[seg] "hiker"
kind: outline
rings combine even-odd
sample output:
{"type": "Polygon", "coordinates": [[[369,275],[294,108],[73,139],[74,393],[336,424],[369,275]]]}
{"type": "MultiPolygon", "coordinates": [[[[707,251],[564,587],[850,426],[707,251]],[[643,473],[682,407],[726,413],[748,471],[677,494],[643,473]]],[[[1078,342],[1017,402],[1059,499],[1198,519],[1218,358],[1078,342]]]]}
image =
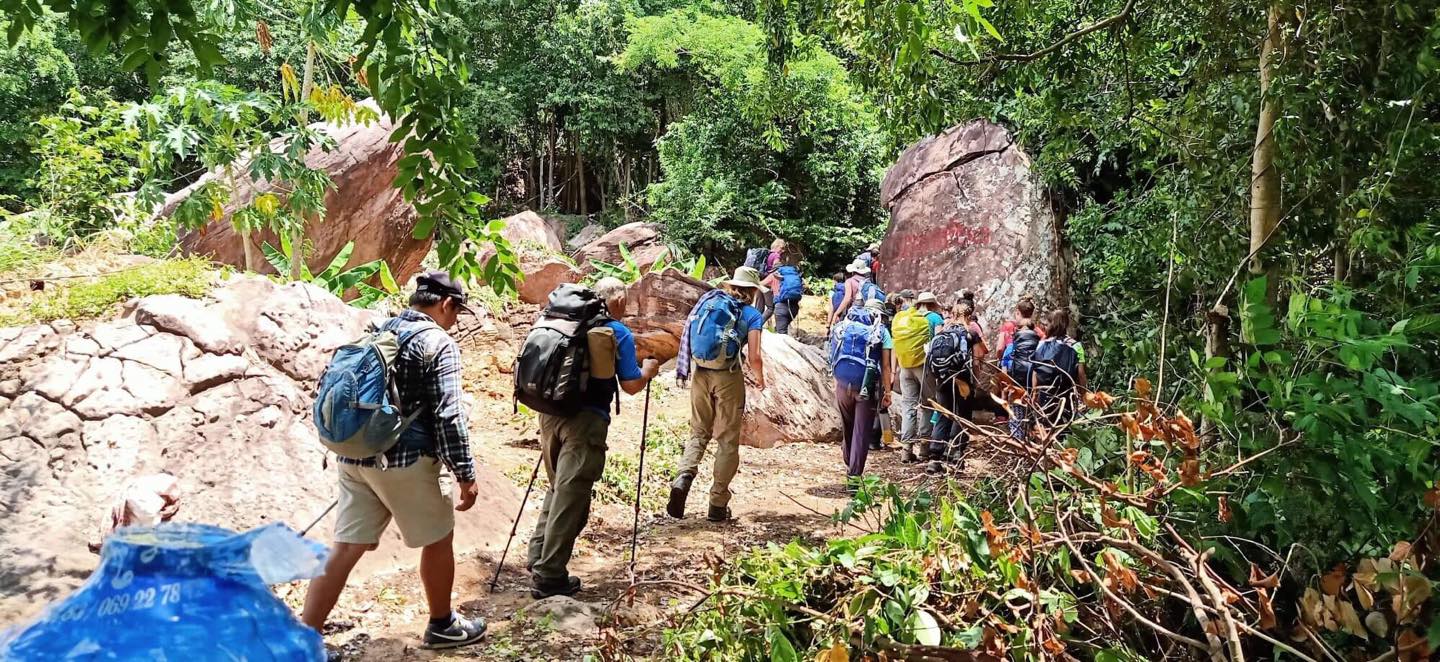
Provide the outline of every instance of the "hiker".
{"type": "MultiPolygon", "coordinates": [[[[786,245],[786,241],[776,238],[771,244],[769,249],[759,247],[748,250],[743,265],[756,270],[762,279],[770,275],[778,265],[780,256],[786,245]]],[[[767,326],[776,313],[775,300],[775,290],[769,287],[760,289],[751,304],[761,311],[763,321],[767,326]]]]}
{"type": "Polygon", "coordinates": [[[760,269],[762,277],[768,276],[772,273],[783,263],[782,259],[786,252],[787,244],[783,239],[776,238],[772,243],[768,254],[764,263],[764,268],[760,269]]]}
{"type": "Polygon", "coordinates": [[[1035,306],[1033,296],[1028,295],[1022,295],[1015,305],[1013,317],[1002,324],[997,340],[996,349],[1002,356],[1006,353],[1016,333],[1022,328],[1034,329],[1036,325],[1034,320],[1035,306]]]}
{"type": "MultiPolygon", "coordinates": [[[[1034,318],[1022,318],[1017,321],[1018,325],[1004,351],[1001,361],[1001,368],[1019,385],[1027,390],[1027,394],[1032,393],[1029,389],[1030,381],[1031,360],[1042,338],[1037,330],[1034,318]]],[[[1028,428],[1026,418],[1028,414],[1026,402],[1011,403],[1011,414],[1009,421],[1011,435],[1017,439],[1024,439],[1028,428]]]]}
{"type": "Polygon", "coordinates": [[[802,276],[791,255],[784,255],[776,269],[762,280],[762,285],[772,293],[776,318],[775,331],[780,334],[788,334],[790,326],[798,316],[800,303],[804,293],[804,284],[802,276]]]}
{"type": "Polygon", "coordinates": [[[880,246],[880,242],[871,242],[866,249],[855,258],[854,263],[862,265],[868,269],[872,282],[878,283],[879,264],[878,253],[880,246]]]}
{"type": "MultiPolygon", "coordinates": [[[[871,299],[864,307],[852,309],[832,331],[830,361],[836,382],[835,397],[842,421],[842,458],[847,468],[847,479],[857,478],[863,474],[871,444],[871,432],[880,408],[888,406],[891,400],[893,338],[881,319],[881,301],[871,299]]],[[[854,494],[856,484],[852,481],[847,483],[847,492],[854,494]]]]}
{"type": "Polygon", "coordinates": [[[843,272],[837,272],[831,276],[834,282],[830,299],[830,313],[829,317],[832,319],[838,310],[845,297],[846,291],[846,281],[847,275],[843,272]]]}
{"type": "Polygon", "coordinates": [[[757,389],[766,388],[761,347],[763,317],[753,306],[746,304],[762,286],[758,270],[741,266],[721,287],[702,296],[689,313],[681,338],[676,372],[679,382],[691,381],[691,438],[687,444],[671,488],[667,509],[669,516],[682,519],[690,488],[709,442],[715,440],[714,474],[707,517],[710,522],[723,522],[731,519],[729,485],[738,470],[740,435],[746,395],[745,375],[741,368],[741,360],[747,360],[757,389]]]}
{"type": "Polygon", "coordinates": [[[642,391],[659,370],[659,361],[649,357],[641,366],[637,361],[634,337],[629,328],[617,320],[625,315],[626,285],[617,278],[606,277],[594,284],[593,293],[605,306],[604,321],[592,326],[587,333],[589,364],[588,384],[579,398],[578,409],[568,416],[539,412],[541,454],[549,485],[534,534],[529,542],[528,559],[533,582],[532,595],[536,600],[556,595],[573,595],[581,589],[580,578],[567,574],[576,539],[588,521],[594,483],[602,476],[607,448],[606,439],[610,422],[609,404],[617,398],[617,388],[632,396],[642,391]]]}
{"type": "Polygon", "coordinates": [[[930,437],[932,430],[930,409],[923,405],[935,392],[933,376],[926,369],[926,350],[935,333],[945,323],[938,311],[938,298],[932,292],[922,292],[914,298],[914,305],[897,313],[891,327],[895,348],[895,370],[901,393],[901,424],[902,462],[909,463],[928,458],[930,437]],[[920,448],[912,448],[918,441],[920,448]]]}
{"type": "Polygon", "coordinates": [[[885,293],[870,280],[871,268],[857,261],[847,266],[847,271],[850,275],[845,284],[845,293],[839,305],[832,314],[827,324],[832,328],[853,307],[863,307],[868,300],[873,299],[885,300],[885,293]]]}
{"type": "Polygon", "coordinates": [[[401,337],[393,363],[394,385],[401,411],[415,416],[394,445],[381,456],[362,459],[338,458],[339,495],[334,540],[323,575],[310,582],[300,620],[319,632],[336,603],[354,566],[366,552],[374,549],[393,518],[407,547],[421,548],[419,574],[427,599],[430,617],[422,638],[425,648],[451,648],[477,643],[487,630],[483,618],[467,619],[452,610],[451,596],[456,568],[453,550],[454,512],[470,510],[478,496],[461,385],[462,366],[459,346],[446,332],[454,327],[461,311],[470,312],[463,287],[443,272],[431,271],[417,278],[416,289],[409,299],[409,308],[380,326],[401,337]],[[459,502],[456,506],[441,485],[442,464],[454,475],[459,502]]]}
{"type": "Polygon", "coordinates": [[[1056,308],[1047,315],[1041,325],[1045,338],[1038,343],[1030,361],[1029,388],[1038,410],[1036,419],[1053,429],[1065,427],[1073,420],[1077,412],[1074,395],[1088,386],[1084,367],[1085,357],[1083,345],[1069,336],[1070,317],[1068,309],[1056,308]]]}
{"type": "MultiPolygon", "coordinates": [[[[927,368],[934,374],[937,386],[935,400],[941,409],[968,421],[973,413],[972,399],[975,394],[975,365],[983,360],[987,350],[974,319],[975,310],[968,300],[961,297],[953,307],[953,317],[949,324],[939,329],[931,341],[927,356],[927,368]]],[[[942,412],[932,429],[927,473],[943,473],[945,460],[962,458],[968,444],[969,434],[948,415],[942,412]]]]}

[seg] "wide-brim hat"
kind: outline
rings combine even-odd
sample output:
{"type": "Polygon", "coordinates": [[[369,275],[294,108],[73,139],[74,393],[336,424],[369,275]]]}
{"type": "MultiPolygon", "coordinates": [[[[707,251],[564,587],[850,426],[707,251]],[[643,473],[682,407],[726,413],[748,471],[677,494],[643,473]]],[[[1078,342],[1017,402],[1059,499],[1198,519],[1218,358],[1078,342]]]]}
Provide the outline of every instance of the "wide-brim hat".
{"type": "Polygon", "coordinates": [[[759,271],[751,267],[741,266],[736,269],[732,278],[726,282],[729,286],[737,287],[758,289],[763,287],[761,277],[759,271]]]}
{"type": "Polygon", "coordinates": [[[859,274],[863,275],[868,274],[872,271],[870,268],[862,263],[853,263],[847,266],[847,272],[859,274]]]}
{"type": "Polygon", "coordinates": [[[917,304],[939,304],[938,299],[934,293],[926,291],[927,292],[921,292],[916,299],[917,304]]]}
{"type": "Polygon", "coordinates": [[[883,301],[877,298],[871,298],[866,301],[864,307],[868,310],[883,313],[885,309],[883,301]]]}

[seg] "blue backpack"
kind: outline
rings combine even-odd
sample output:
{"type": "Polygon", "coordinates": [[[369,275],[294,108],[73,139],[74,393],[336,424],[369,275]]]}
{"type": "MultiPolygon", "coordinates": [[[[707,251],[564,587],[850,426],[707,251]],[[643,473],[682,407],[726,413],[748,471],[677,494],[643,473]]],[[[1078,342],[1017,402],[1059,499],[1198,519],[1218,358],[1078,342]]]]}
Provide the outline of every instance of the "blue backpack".
{"type": "Polygon", "coordinates": [[[699,367],[717,370],[733,370],[737,365],[743,342],[749,331],[740,318],[744,305],[731,295],[724,293],[707,298],[689,326],[688,333],[692,360],[699,367]]]}
{"type": "Polygon", "coordinates": [[[830,362],[833,368],[843,362],[857,363],[863,369],[871,359],[871,349],[875,328],[879,321],[879,315],[865,308],[853,307],[846,315],[845,319],[836,324],[832,334],[830,362]]]}
{"type": "Polygon", "coordinates": [[[397,334],[390,330],[389,322],[356,341],[339,347],[321,377],[313,408],[313,417],[322,445],[339,456],[352,459],[369,458],[389,450],[418,415],[418,411],[407,416],[399,410],[399,396],[393,381],[394,363],[406,345],[423,332],[441,329],[432,324],[397,334]]]}
{"type": "Polygon", "coordinates": [[[784,302],[801,300],[804,292],[804,283],[798,268],[791,265],[783,265],[778,268],[777,272],[781,278],[779,293],[775,300],[784,302]]]}
{"type": "Polygon", "coordinates": [[[886,301],[886,293],[877,285],[872,281],[867,280],[862,285],[860,289],[861,301],[856,304],[863,306],[865,302],[871,299],[877,299],[882,302],[886,301]]]}
{"type": "Polygon", "coordinates": [[[834,283],[831,298],[831,308],[832,312],[838,309],[844,298],[846,288],[846,284],[844,280],[834,283]]]}

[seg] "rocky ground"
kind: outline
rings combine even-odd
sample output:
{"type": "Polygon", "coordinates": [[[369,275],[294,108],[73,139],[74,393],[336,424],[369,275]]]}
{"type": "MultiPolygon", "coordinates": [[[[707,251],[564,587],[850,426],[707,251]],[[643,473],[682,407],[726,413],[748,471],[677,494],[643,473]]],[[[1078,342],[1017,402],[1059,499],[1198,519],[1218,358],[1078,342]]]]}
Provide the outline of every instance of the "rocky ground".
{"type": "MultiPolygon", "coordinates": [[[[647,499],[640,515],[639,548],[632,605],[629,548],[633,511],[629,501],[598,504],[579,543],[570,570],[586,583],[577,599],[555,598],[537,603],[529,595],[528,576],[523,572],[524,546],[540,506],[540,494],[532,494],[495,593],[487,589],[499,556],[497,549],[468,555],[460,561],[454,598],[462,612],[485,617],[492,626],[487,642],[474,648],[438,654],[416,648],[427,616],[417,574],[410,570],[349,587],[333,616],[327,640],[356,660],[482,659],[487,660],[580,660],[606,646],[610,652],[643,659],[661,657],[662,631],[670,617],[690,607],[697,594],[672,582],[704,586],[716,562],[768,543],[783,544],[795,539],[817,541],[846,534],[830,517],[846,505],[839,448],[831,444],[787,444],[768,449],[742,448],[742,467],[733,485],[735,522],[717,525],[707,522],[702,515],[709,486],[707,461],[692,492],[690,516],[680,521],[663,515],[663,482],[669,448],[647,455],[647,499]]],[[[471,418],[479,458],[523,487],[536,460],[539,446],[531,422],[512,416],[507,375],[498,369],[509,344],[503,338],[469,340],[466,354],[471,365],[467,372],[477,407],[471,418]]],[[[681,443],[688,432],[688,392],[675,387],[672,372],[655,380],[650,411],[650,439],[654,449],[681,443]]],[[[644,395],[625,398],[611,429],[609,463],[633,470],[641,430],[644,395]]],[[[935,480],[899,460],[899,451],[889,449],[871,454],[871,472],[912,485],[935,480]]],[[[967,463],[959,479],[965,482],[992,472],[988,461],[979,457],[967,463]]],[[[805,332],[823,333],[823,321],[816,314],[806,315],[805,332]]],[[[298,606],[304,587],[282,588],[285,598],[298,606]]],[[[807,299],[807,313],[824,304],[807,299]]]]}

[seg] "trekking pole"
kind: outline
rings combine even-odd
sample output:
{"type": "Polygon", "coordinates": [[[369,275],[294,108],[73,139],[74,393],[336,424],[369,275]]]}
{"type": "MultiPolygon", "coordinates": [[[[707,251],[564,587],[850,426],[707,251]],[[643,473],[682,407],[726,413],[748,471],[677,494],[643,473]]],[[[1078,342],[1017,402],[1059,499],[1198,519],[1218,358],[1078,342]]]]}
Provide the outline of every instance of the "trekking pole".
{"type": "Polygon", "coordinates": [[[634,507],[634,518],[632,526],[632,537],[630,553],[629,572],[632,586],[635,582],[636,576],[635,570],[638,539],[638,522],[640,514],[644,464],[648,431],[648,414],[650,403],[650,385],[647,381],[645,403],[642,418],[642,433],[640,441],[641,445],[634,507]]]}
{"type": "Polygon", "coordinates": [[[338,498],[331,502],[329,506],[307,526],[302,529],[299,534],[302,538],[325,517],[330,512],[338,505],[338,498]]]}
{"type": "Polygon", "coordinates": [[[542,447],[542,451],[537,460],[525,492],[522,498],[522,503],[513,523],[512,528],[489,586],[489,591],[493,594],[496,590],[505,560],[508,554],[508,550],[517,532],[519,523],[529,496],[537,479],[539,470],[544,458],[544,451],[542,447]]]}

